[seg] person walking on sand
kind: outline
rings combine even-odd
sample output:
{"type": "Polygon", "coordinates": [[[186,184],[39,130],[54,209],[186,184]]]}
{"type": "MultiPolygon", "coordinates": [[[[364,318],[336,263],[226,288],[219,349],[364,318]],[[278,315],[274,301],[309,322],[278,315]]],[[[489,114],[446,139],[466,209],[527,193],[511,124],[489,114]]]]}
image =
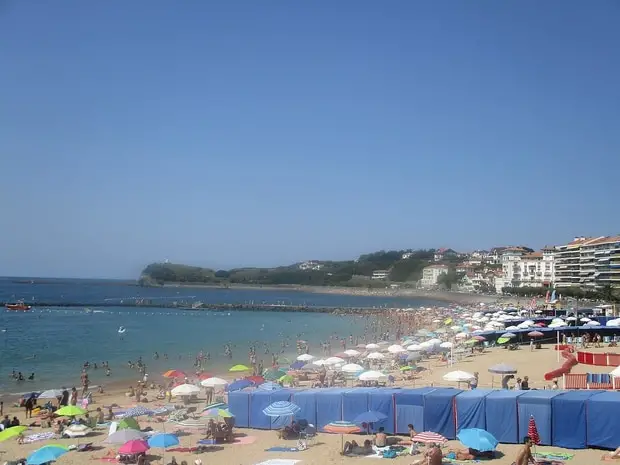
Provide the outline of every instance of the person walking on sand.
{"type": "Polygon", "coordinates": [[[70,399],[70,405],[74,406],[77,405],[78,392],[77,391],[75,387],[75,385],[72,389],[70,399]]]}

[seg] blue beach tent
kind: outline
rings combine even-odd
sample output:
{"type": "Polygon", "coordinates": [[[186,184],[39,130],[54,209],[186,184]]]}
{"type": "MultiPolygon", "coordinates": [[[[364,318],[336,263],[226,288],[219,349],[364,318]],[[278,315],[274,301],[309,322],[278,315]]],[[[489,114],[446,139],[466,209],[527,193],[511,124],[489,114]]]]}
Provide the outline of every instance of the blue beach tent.
{"type": "Polygon", "coordinates": [[[228,393],[228,406],[229,410],[235,417],[235,426],[240,427],[249,427],[250,391],[236,391],[228,393]]]}
{"type": "Polygon", "coordinates": [[[588,399],[605,391],[587,390],[570,390],[562,393],[552,399],[552,445],[554,446],[572,449],[582,449],[587,448],[587,409],[586,407],[588,399]]]}
{"type": "Polygon", "coordinates": [[[437,388],[429,387],[414,389],[403,389],[394,395],[395,402],[396,422],[396,434],[403,434],[408,432],[408,424],[413,424],[415,431],[424,431],[424,396],[428,393],[433,391],[437,388]]]}
{"type": "Polygon", "coordinates": [[[348,390],[342,393],[342,420],[353,422],[356,417],[365,412],[369,411],[370,393],[378,388],[357,388],[348,390]]]}
{"type": "Polygon", "coordinates": [[[387,418],[384,420],[375,424],[375,428],[384,427],[386,432],[389,434],[395,434],[395,402],[394,398],[395,394],[401,391],[401,389],[385,388],[372,390],[369,395],[369,410],[376,411],[384,414],[387,418]]]}
{"type": "Polygon", "coordinates": [[[343,393],[347,391],[346,389],[336,388],[328,388],[324,389],[316,389],[316,396],[317,428],[321,429],[326,425],[334,421],[342,421],[343,393]]]}
{"type": "Polygon", "coordinates": [[[451,440],[456,438],[456,421],[454,404],[455,398],[463,390],[451,388],[438,388],[424,395],[424,431],[432,431],[438,433],[451,440]]]}
{"type": "Polygon", "coordinates": [[[476,428],[486,430],[486,397],[494,390],[484,389],[476,389],[462,392],[456,396],[455,400],[456,406],[456,422],[457,432],[463,429],[476,428]]]}
{"type": "Polygon", "coordinates": [[[552,412],[553,408],[552,399],[561,394],[561,391],[551,390],[527,390],[517,399],[518,411],[519,439],[527,435],[530,416],[534,417],[537,428],[540,438],[540,445],[552,445],[552,412]]]}
{"type": "Polygon", "coordinates": [[[316,394],[317,390],[313,389],[297,391],[293,393],[291,401],[300,407],[300,411],[295,417],[299,419],[304,419],[311,424],[316,425],[317,421],[316,394]]]}
{"type": "Polygon", "coordinates": [[[515,444],[521,442],[518,435],[518,419],[517,398],[528,391],[501,390],[497,390],[486,396],[486,430],[492,434],[500,443],[511,443],[515,444]]]}
{"type": "Polygon", "coordinates": [[[613,391],[607,391],[591,397],[586,400],[587,422],[587,445],[590,446],[613,449],[617,448],[620,444],[620,393],[613,391]]]}

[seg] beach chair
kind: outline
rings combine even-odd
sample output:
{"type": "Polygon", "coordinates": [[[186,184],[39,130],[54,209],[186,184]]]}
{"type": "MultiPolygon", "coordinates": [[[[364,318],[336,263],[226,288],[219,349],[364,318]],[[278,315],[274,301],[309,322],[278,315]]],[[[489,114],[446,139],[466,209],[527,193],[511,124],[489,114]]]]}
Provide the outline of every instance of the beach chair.
{"type": "Polygon", "coordinates": [[[301,429],[299,437],[299,441],[304,444],[305,447],[308,447],[311,443],[316,441],[317,433],[316,427],[312,424],[308,423],[305,427],[301,429]]]}

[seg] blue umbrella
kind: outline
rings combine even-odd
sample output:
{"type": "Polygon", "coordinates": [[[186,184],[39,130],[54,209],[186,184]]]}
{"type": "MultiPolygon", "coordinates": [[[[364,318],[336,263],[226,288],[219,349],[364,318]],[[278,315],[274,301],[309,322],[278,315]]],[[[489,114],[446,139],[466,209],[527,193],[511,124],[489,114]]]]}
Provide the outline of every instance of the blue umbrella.
{"type": "Polygon", "coordinates": [[[148,439],[148,445],[153,448],[165,448],[177,445],[179,444],[179,440],[177,436],[172,434],[162,433],[161,434],[157,434],[148,439]]]}
{"type": "Polygon", "coordinates": [[[263,410],[264,414],[271,417],[287,416],[291,416],[301,411],[300,407],[293,403],[285,401],[278,401],[271,404],[263,410]]]}
{"type": "Polygon", "coordinates": [[[61,456],[68,452],[68,449],[60,446],[50,445],[41,448],[32,453],[27,459],[27,465],[41,465],[46,463],[55,461],[61,456]]]}
{"type": "Polygon", "coordinates": [[[499,374],[515,374],[517,373],[517,369],[516,369],[511,366],[504,363],[501,363],[490,367],[488,370],[490,373],[499,374]]]}
{"type": "Polygon", "coordinates": [[[466,447],[477,450],[481,452],[491,451],[495,450],[498,444],[498,440],[490,433],[485,430],[477,428],[462,429],[457,435],[457,439],[463,443],[466,447]]]}
{"type": "Polygon", "coordinates": [[[366,423],[375,423],[380,422],[388,418],[386,415],[380,412],[374,411],[367,411],[359,415],[354,419],[353,423],[359,424],[366,423]]]}
{"type": "Polygon", "coordinates": [[[232,383],[227,386],[226,391],[230,392],[240,390],[255,385],[251,381],[244,379],[240,380],[239,380],[232,383]]]}
{"type": "Polygon", "coordinates": [[[130,408],[125,411],[123,415],[123,417],[137,417],[147,415],[149,416],[154,414],[154,411],[148,409],[142,406],[135,406],[137,407],[130,408]]]}
{"type": "Polygon", "coordinates": [[[274,391],[278,390],[283,389],[278,383],[270,382],[266,382],[258,386],[259,391],[260,390],[269,391],[274,391]]]}
{"type": "Polygon", "coordinates": [[[307,362],[301,361],[295,361],[294,363],[290,365],[290,368],[294,370],[297,370],[303,367],[306,363],[307,362]]]}

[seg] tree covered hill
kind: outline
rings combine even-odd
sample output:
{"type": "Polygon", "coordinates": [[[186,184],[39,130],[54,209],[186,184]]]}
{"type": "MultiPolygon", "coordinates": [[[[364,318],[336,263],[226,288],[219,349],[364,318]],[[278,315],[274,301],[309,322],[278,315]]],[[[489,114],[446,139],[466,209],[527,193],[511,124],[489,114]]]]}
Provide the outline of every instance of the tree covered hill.
{"type": "Polygon", "coordinates": [[[366,286],[373,285],[385,286],[385,282],[370,279],[375,270],[389,270],[389,280],[393,282],[418,281],[421,277],[423,268],[432,262],[435,250],[431,250],[383,251],[362,255],[357,260],[339,261],[312,261],[310,266],[306,269],[299,263],[291,265],[272,268],[239,268],[227,270],[216,270],[180,264],[164,263],[154,263],[147,266],[142,272],[140,280],[141,284],[191,283],[214,284],[243,284],[266,285],[366,286]]]}

